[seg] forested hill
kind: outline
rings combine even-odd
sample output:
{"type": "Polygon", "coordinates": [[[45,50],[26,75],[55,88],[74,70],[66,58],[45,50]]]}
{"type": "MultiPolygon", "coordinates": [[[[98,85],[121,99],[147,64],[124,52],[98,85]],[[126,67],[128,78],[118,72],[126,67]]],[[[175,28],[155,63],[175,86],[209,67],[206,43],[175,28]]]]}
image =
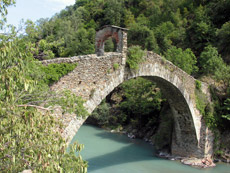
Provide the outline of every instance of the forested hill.
{"type": "MultiPolygon", "coordinates": [[[[230,78],[230,68],[223,62],[230,63],[230,0],[200,0],[196,1],[190,0],[109,0],[77,0],[73,6],[69,6],[54,16],[50,19],[39,19],[36,24],[31,21],[26,22],[26,34],[25,39],[33,43],[36,48],[33,55],[38,59],[47,59],[57,57],[65,57],[86,54],[90,54],[95,52],[95,32],[101,27],[105,25],[114,25],[129,28],[128,39],[128,46],[138,45],[147,50],[155,52],[162,55],[187,72],[198,77],[204,74],[214,76],[218,80],[223,80],[226,85],[230,78]]],[[[108,48],[113,46],[108,41],[108,48]]]]}
{"type": "Polygon", "coordinates": [[[94,37],[95,31],[104,25],[115,25],[128,28],[130,29],[128,41],[129,45],[137,44],[148,50],[163,54],[169,49],[175,46],[184,50],[189,47],[197,57],[199,65],[199,56],[206,46],[210,45],[217,48],[219,52],[226,61],[230,61],[229,55],[230,51],[229,33],[230,27],[230,0],[199,0],[195,1],[191,0],[77,0],[75,4],[66,8],[50,19],[40,19],[35,25],[28,21],[26,31],[30,40],[37,43],[40,42],[40,51],[44,51],[44,54],[50,57],[67,56],[94,53],[94,37]],[[48,43],[47,47],[43,44],[48,43]]]}

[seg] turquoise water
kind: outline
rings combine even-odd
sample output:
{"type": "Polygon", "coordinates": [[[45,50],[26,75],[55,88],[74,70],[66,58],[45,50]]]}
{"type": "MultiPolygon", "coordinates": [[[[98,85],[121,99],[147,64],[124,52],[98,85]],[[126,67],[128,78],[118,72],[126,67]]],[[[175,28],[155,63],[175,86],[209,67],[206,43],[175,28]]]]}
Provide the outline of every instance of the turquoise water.
{"type": "Polygon", "coordinates": [[[80,143],[84,144],[85,147],[81,154],[84,160],[87,160],[89,165],[88,170],[89,173],[230,173],[230,165],[226,164],[218,164],[217,167],[208,169],[201,170],[184,165],[177,161],[172,161],[159,158],[154,156],[154,147],[147,143],[142,140],[134,139],[129,139],[126,135],[111,133],[99,128],[93,126],[87,125],[83,125],[75,136],[72,141],[73,142],[77,140],[80,143]]]}

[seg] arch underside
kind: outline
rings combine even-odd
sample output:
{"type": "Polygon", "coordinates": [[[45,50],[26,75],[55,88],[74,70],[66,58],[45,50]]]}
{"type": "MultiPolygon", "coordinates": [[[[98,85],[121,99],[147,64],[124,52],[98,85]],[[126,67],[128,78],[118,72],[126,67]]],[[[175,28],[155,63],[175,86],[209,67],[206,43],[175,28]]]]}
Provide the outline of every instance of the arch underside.
{"type": "Polygon", "coordinates": [[[142,76],[145,78],[154,82],[161,90],[164,97],[165,98],[166,98],[169,103],[171,109],[171,113],[173,117],[174,123],[174,128],[173,133],[171,150],[173,154],[181,156],[195,156],[199,155],[198,144],[197,136],[196,135],[196,131],[190,109],[183,95],[178,88],[171,83],[164,79],[160,77],[154,76],[142,76]]]}

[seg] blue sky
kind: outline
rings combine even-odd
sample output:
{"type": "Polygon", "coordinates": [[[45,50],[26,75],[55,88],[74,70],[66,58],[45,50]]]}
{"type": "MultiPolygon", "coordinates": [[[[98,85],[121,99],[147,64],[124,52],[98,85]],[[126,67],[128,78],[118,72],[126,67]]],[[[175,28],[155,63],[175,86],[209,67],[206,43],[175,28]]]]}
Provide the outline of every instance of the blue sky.
{"type": "Polygon", "coordinates": [[[8,7],[7,24],[12,24],[17,27],[22,19],[23,19],[26,21],[28,19],[30,19],[35,22],[37,20],[41,18],[49,18],[53,16],[54,14],[59,12],[67,6],[69,5],[73,5],[75,2],[75,0],[16,0],[16,5],[14,6],[8,7]]]}

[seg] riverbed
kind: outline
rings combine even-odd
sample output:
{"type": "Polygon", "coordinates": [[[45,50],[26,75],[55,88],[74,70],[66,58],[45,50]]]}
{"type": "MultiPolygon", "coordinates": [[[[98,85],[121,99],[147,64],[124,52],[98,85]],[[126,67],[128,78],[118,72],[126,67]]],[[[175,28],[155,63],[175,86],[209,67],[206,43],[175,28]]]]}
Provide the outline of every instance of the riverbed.
{"type": "Polygon", "coordinates": [[[74,137],[71,143],[77,141],[85,146],[84,150],[81,153],[83,159],[88,161],[88,172],[91,173],[186,173],[230,173],[230,164],[219,164],[214,168],[203,169],[199,169],[184,165],[178,161],[173,161],[160,158],[155,156],[155,150],[153,146],[140,139],[129,139],[126,135],[117,133],[111,133],[99,128],[89,125],[83,125],[78,132],[74,137]]]}

